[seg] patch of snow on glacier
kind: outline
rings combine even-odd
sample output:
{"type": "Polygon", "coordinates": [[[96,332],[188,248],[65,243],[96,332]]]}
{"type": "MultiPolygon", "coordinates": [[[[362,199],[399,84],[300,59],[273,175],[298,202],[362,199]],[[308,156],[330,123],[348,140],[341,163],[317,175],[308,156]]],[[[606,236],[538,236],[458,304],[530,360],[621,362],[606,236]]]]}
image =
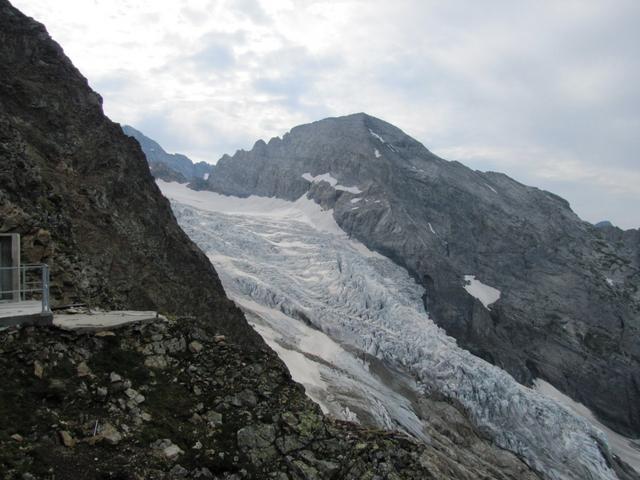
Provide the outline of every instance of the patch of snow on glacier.
{"type": "MultiPolygon", "coordinates": [[[[323,406],[341,416],[346,406],[364,423],[368,414],[375,424],[391,428],[396,426],[419,437],[422,427],[407,398],[388,387],[384,390],[379,378],[368,374],[372,369],[359,360],[361,356],[411,375],[407,380],[416,394],[440,393],[460,403],[475,424],[498,445],[515,453],[546,478],[556,480],[593,478],[614,480],[616,476],[601,453],[608,450],[605,436],[585,420],[558,406],[555,402],[519,384],[507,373],[462,349],[428,317],[422,301],[424,290],[403,269],[384,256],[363,254],[363,246],[352,241],[336,225],[330,210],[324,211],[305,195],[295,202],[255,197],[244,199],[193,191],[183,185],[158,181],[163,193],[172,200],[172,207],[182,228],[210,257],[229,296],[241,306],[252,323],[260,326],[267,341],[279,343],[280,347],[318,361],[319,366],[295,374],[309,385],[323,406]],[[347,354],[337,354],[323,340],[320,347],[301,330],[302,326],[319,330],[347,354]]],[[[285,362],[297,362],[300,357],[285,353],[285,362]]]]}
{"type": "Polygon", "coordinates": [[[501,291],[493,287],[484,284],[476,279],[474,275],[464,275],[465,284],[464,287],[467,292],[481,302],[484,307],[490,310],[490,305],[498,301],[501,295],[501,291]]]}
{"type": "Polygon", "coordinates": [[[381,154],[378,149],[374,149],[374,154],[376,158],[381,158],[382,155],[381,154]]]}

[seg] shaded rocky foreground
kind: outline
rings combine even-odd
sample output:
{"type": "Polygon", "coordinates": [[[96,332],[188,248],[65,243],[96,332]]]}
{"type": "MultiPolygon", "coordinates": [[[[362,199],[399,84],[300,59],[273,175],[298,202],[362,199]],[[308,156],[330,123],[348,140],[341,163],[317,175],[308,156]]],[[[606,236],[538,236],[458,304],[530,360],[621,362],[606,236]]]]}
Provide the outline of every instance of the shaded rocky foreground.
{"type": "Polygon", "coordinates": [[[318,407],[305,396],[303,388],[292,381],[285,367],[268,347],[251,353],[193,320],[182,319],[178,322],[157,321],[130,325],[110,331],[78,333],[49,328],[14,328],[0,333],[0,369],[3,373],[3,386],[0,392],[0,468],[5,478],[162,479],[170,478],[381,479],[477,478],[516,479],[537,478],[521,463],[507,454],[497,466],[487,465],[480,452],[467,451],[463,436],[443,436],[427,448],[400,434],[367,429],[324,417],[318,407]]]}

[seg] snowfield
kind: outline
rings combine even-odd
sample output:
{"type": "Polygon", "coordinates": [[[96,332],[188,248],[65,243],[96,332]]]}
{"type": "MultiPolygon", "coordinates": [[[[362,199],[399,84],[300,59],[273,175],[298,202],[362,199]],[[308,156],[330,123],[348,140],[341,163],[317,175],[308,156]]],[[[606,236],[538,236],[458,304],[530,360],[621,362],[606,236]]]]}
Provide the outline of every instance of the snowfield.
{"type": "MultiPolygon", "coordinates": [[[[427,441],[421,423],[405,391],[420,395],[438,392],[456,400],[467,409],[473,422],[500,446],[513,452],[548,479],[617,479],[601,452],[608,450],[606,436],[585,420],[546,396],[518,384],[508,374],[458,347],[455,341],[431,321],[422,304],[423,289],[404,270],[386,258],[349,239],[335,223],[331,214],[304,196],[294,203],[272,198],[249,197],[245,199],[189,190],[185,185],[157,181],[165,196],[169,198],[180,225],[211,259],[229,296],[243,309],[250,322],[287,364],[294,379],[305,385],[308,393],[325,411],[340,418],[402,430],[427,441]],[[385,379],[392,374],[404,385],[398,390],[385,379]]],[[[490,290],[470,294],[486,295],[490,290]]]]}

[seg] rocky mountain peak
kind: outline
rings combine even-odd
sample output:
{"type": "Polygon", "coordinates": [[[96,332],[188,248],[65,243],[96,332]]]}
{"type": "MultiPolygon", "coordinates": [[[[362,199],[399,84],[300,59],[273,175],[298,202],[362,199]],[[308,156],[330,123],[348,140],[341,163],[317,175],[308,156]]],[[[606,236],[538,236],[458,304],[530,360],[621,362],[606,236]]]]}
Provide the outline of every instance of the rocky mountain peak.
{"type": "Polygon", "coordinates": [[[410,168],[414,165],[438,164],[444,162],[399,129],[388,123],[363,113],[359,113],[342,117],[330,118],[295,127],[281,138],[273,138],[267,143],[259,140],[251,151],[240,150],[232,156],[223,156],[216,165],[216,175],[212,175],[208,182],[207,189],[243,196],[254,194],[279,197],[294,200],[306,192],[314,182],[310,178],[326,175],[329,184],[333,181],[340,185],[362,190],[377,184],[382,184],[397,168],[410,168]],[[237,177],[234,173],[239,165],[245,165],[244,173],[237,177]]]}

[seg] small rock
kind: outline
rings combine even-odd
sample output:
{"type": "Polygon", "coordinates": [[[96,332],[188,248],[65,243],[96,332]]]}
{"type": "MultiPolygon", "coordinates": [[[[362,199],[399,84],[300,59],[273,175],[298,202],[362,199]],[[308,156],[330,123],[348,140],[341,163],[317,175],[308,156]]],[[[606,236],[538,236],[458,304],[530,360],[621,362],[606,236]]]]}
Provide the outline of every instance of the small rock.
{"type": "Polygon", "coordinates": [[[199,441],[197,441],[192,448],[192,449],[197,450],[199,450],[203,448],[203,446],[201,442],[199,441]]]}
{"type": "Polygon", "coordinates": [[[95,333],[94,336],[99,337],[109,337],[117,335],[114,332],[106,330],[102,331],[100,331],[95,333]]]}
{"type": "Polygon", "coordinates": [[[199,342],[194,340],[189,345],[189,350],[193,353],[198,353],[203,350],[203,345],[199,342]]]}
{"type": "Polygon", "coordinates": [[[77,367],[77,375],[80,377],[85,377],[91,375],[91,371],[86,362],[82,361],[77,367]]]}
{"type": "Polygon", "coordinates": [[[177,458],[183,453],[184,453],[177,445],[173,444],[172,444],[164,448],[162,452],[165,458],[169,460],[173,460],[177,458]]]}
{"type": "Polygon", "coordinates": [[[189,472],[188,471],[188,470],[181,466],[182,465],[176,464],[170,471],[171,478],[183,478],[187,476],[189,472]]]}
{"type": "Polygon", "coordinates": [[[142,412],[140,416],[143,421],[148,422],[152,420],[152,416],[148,413],[146,412],[142,412]]]}
{"type": "Polygon", "coordinates": [[[116,445],[122,440],[122,436],[114,426],[107,422],[103,427],[100,435],[108,444],[112,445],[116,445]]]}
{"type": "Polygon", "coordinates": [[[145,401],[145,397],[141,394],[135,390],[131,388],[129,388],[125,390],[125,394],[132,400],[137,404],[143,403],[145,401]]]}
{"type": "Polygon", "coordinates": [[[59,431],[59,436],[64,446],[70,448],[74,447],[76,443],[75,439],[72,436],[68,431],[59,431]]]}
{"type": "Polygon", "coordinates": [[[107,396],[108,391],[106,387],[98,387],[97,390],[97,394],[98,396],[103,398],[107,396]]]}
{"type": "Polygon", "coordinates": [[[24,439],[21,435],[16,433],[16,434],[11,435],[11,438],[15,441],[19,443],[23,442],[24,440],[24,439]]]}
{"type": "Polygon", "coordinates": [[[200,469],[196,469],[193,473],[193,478],[199,479],[200,478],[209,479],[213,479],[214,477],[212,473],[208,468],[204,467],[200,469]]]}
{"type": "Polygon", "coordinates": [[[163,369],[167,368],[168,364],[167,358],[162,355],[151,355],[146,358],[144,362],[146,366],[150,368],[163,369]]]}
{"type": "Polygon", "coordinates": [[[222,425],[222,415],[219,413],[212,410],[211,410],[207,412],[205,416],[210,426],[215,427],[222,425]]]}
{"type": "Polygon", "coordinates": [[[43,378],[44,373],[44,369],[42,364],[37,360],[33,363],[34,369],[34,375],[38,378],[43,378]]]}
{"type": "Polygon", "coordinates": [[[251,407],[255,407],[257,404],[257,399],[255,395],[251,390],[247,389],[241,391],[237,396],[240,401],[245,405],[251,407]]]}
{"type": "Polygon", "coordinates": [[[263,424],[265,425],[251,426],[247,426],[237,431],[237,438],[238,446],[241,448],[259,449],[269,447],[274,441],[276,437],[274,425],[268,424],[263,424]]]}
{"type": "Polygon", "coordinates": [[[214,341],[217,343],[222,343],[226,341],[226,336],[222,335],[215,335],[214,337],[214,341]]]}
{"type": "Polygon", "coordinates": [[[122,377],[118,374],[114,372],[111,372],[110,375],[110,379],[111,383],[114,383],[122,381],[122,377]]]}

